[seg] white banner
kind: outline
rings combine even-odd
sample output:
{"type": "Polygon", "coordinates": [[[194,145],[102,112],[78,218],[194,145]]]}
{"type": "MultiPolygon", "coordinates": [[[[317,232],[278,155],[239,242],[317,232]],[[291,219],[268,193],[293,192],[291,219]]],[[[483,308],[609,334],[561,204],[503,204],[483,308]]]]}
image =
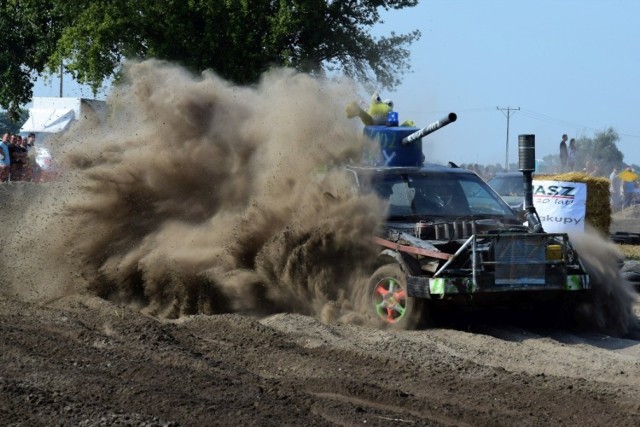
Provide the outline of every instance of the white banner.
{"type": "Polygon", "coordinates": [[[587,187],[585,183],[533,180],[533,202],[541,221],[544,231],[549,232],[561,232],[584,231],[586,209],[587,187]]]}

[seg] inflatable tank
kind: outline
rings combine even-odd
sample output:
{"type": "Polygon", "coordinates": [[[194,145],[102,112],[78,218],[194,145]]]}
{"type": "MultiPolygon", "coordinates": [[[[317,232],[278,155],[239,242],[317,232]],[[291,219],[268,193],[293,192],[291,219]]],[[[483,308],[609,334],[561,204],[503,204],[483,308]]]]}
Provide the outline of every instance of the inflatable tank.
{"type": "Polygon", "coordinates": [[[375,147],[380,149],[372,154],[365,154],[363,161],[366,164],[377,166],[421,166],[425,161],[422,149],[422,138],[451,123],[457,120],[457,115],[454,113],[449,113],[446,117],[422,129],[414,127],[397,126],[397,119],[390,119],[387,126],[365,126],[363,132],[367,137],[376,142],[375,147]]]}

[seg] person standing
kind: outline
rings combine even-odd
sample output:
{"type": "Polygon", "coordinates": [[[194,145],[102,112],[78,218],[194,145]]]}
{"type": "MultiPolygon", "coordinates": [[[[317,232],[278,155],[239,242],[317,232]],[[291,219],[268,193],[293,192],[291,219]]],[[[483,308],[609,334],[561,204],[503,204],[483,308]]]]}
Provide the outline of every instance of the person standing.
{"type": "Polygon", "coordinates": [[[568,151],[567,142],[568,138],[567,134],[563,134],[562,139],[559,146],[559,153],[561,169],[561,173],[566,171],[568,156],[568,151]]]}
{"type": "Polygon", "coordinates": [[[27,154],[27,150],[21,146],[21,138],[17,135],[11,135],[11,143],[8,147],[10,155],[10,181],[20,181],[24,180],[24,167],[27,154]]]}
{"type": "Polygon", "coordinates": [[[618,175],[618,170],[614,167],[609,177],[610,183],[610,196],[611,206],[612,212],[616,212],[620,210],[621,204],[621,197],[620,193],[621,187],[621,181],[618,175]]]}
{"type": "Polygon", "coordinates": [[[23,138],[19,138],[19,145],[24,154],[24,157],[22,167],[22,179],[25,181],[31,181],[32,177],[33,165],[32,165],[35,161],[35,155],[29,155],[30,146],[27,137],[23,138]]]}
{"type": "Polygon", "coordinates": [[[35,146],[35,141],[36,137],[35,133],[29,133],[28,136],[26,144],[29,150],[35,146]]]}
{"type": "Polygon", "coordinates": [[[572,138],[569,143],[568,150],[567,164],[569,169],[569,171],[573,171],[575,167],[575,163],[577,152],[577,150],[575,138],[572,138]]]}
{"type": "Polygon", "coordinates": [[[36,134],[34,133],[29,133],[26,142],[26,146],[28,151],[30,151],[29,157],[30,168],[28,172],[30,181],[36,181],[39,177],[41,169],[36,160],[37,154],[37,149],[35,148],[36,134]]]}
{"type": "Polygon", "coordinates": [[[0,182],[5,182],[9,179],[10,164],[9,141],[10,133],[4,133],[0,145],[0,182]]]}
{"type": "MultiPolygon", "coordinates": [[[[624,181],[622,184],[623,205],[622,208],[624,209],[632,205],[633,205],[634,198],[635,182],[633,181],[624,181]]],[[[632,167],[627,167],[626,170],[627,171],[633,172],[632,167]]]]}

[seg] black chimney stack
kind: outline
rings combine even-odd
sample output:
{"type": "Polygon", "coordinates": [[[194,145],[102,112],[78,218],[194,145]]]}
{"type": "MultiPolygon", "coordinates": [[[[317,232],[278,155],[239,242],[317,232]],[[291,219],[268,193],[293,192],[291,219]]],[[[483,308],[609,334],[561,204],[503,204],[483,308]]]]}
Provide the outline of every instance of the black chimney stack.
{"type": "Polygon", "coordinates": [[[525,217],[528,223],[529,232],[534,233],[542,233],[543,229],[538,215],[533,204],[533,196],[532,175],[535,170],[535,135],[531,134],[518,135],[519,159],[519,169],[523,172],[524,192],[524,203],[525,217]]]}

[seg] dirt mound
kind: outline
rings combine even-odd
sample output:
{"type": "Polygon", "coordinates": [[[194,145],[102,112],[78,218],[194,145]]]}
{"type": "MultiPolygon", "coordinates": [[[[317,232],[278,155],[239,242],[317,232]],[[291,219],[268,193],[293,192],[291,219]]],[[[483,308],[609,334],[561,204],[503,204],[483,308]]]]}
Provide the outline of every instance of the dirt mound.
{"type": "Polygon", "coordinates": [[[551,335],[522,329],[499,327],[477,333],[442,329],[408,332],[393,332],[352,325],[326,325],[313,318],[297,314],[279,314],[260,320],[238,314],[184,316],[175,320],[158,320],[96,297],[75,295],[44,305],[0,298],[0,362],[4,368],[0,377],[0,411],[5,425],[45,425],[52,424],[88,426],[121,425],[171,426],[190,425],[364,425],[383,426],[391,424],[434,425],[636,425],[640,409],[637,400],[640,390],[640,342],[594,334],[576,335],[556,330],[551,335]]]}

